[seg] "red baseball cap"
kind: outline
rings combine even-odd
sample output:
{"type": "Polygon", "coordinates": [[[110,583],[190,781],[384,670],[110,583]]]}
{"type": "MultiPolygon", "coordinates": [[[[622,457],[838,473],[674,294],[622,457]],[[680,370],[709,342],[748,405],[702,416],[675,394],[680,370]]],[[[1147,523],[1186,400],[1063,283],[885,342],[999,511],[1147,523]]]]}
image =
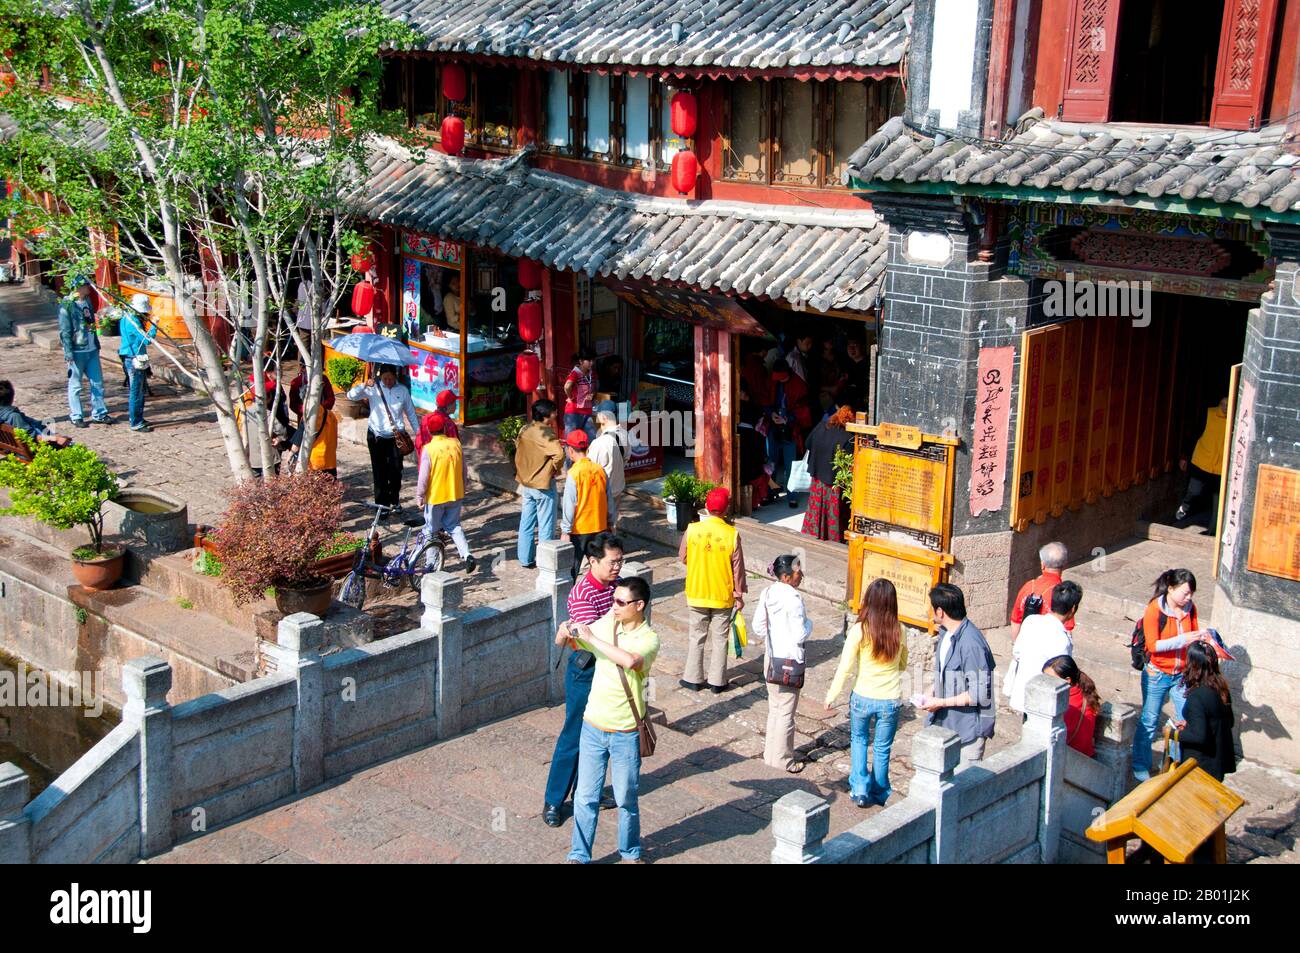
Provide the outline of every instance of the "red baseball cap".
{"type": "Polygon", "coordinates": [[[566,435],[565,442],[569,447],[580,450],[586,450],[589,444],[589,438],[586,432],[582,430],[572,430],[566,435]]]}
{"type": "Polygon", "coordinates": [[[707,494],[705,502],[706,508],[710,513],[721,513],[725,512],[728,506],[730,497],[729,491],[724,487],[716,487],[707,494]]]}
{"type": "Polygon", "coordinates": [[[437,396],[436,403],[439,408],[446,408],[456,403],[459,398],[457,394],[452,390],[448,389],[443,389],[437,396]]]}
{"type": "Polygon", "coordinates": [[[447,422],[447,417],[441,413],[434,412],[429,415],[425,424],[425,428],[430,435],[443,433],[447,422]]]}

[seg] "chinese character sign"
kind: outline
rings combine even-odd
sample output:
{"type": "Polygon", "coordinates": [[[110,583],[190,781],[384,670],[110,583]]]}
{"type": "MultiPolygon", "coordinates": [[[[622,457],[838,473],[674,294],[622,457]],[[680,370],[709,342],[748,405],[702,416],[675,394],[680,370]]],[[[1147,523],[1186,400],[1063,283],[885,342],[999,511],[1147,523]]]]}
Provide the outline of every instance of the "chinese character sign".
{"type": "Polygon", "coordinates": [[[996,512],[1003,507],[1008,440],[1008,425],[1011,395],[1012,371],[1015,351],[1013,347],[981,348],[978,363],[978,376],[971,453],[970,510],[972,517],[987,511],[996,512]]]}
{"type": "Polygon", "coordinates": [[[1228,475],[1226,508],[1223,519],[1220,565],[1226,571],[1234,567],[1235,551],[1241,524],[1249,451],[1252,435],[1256,389],[1248,379],[1242,382],[1236,423],[1232,435],[1231,459],[1228,475]]]}
{"type": "Polygon", "coordinates": [[[418,409],[431,412],[437,409],[436,400],[438,393],[447,388],[459,392],[461,380],[460,367],[458,358],[412,346],[409,370],[411,379],[410,386],[412,401],[418,409]]]}
{"type": "Polygon", "coordinates": [[[418,327],[419,317],[420,283],[420,262],[409,259],[403,259],[403,289],[402,296],[403,322],[408,328],[414,326],[418,327]]]}

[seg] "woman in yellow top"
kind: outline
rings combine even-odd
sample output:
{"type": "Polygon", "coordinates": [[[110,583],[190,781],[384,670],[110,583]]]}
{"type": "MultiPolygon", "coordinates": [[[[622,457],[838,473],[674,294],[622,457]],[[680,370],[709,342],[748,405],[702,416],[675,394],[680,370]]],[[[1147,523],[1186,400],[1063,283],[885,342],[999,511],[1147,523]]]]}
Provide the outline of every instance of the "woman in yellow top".
{"type": "Polygon", "coordinates": [[[851,800],[861,808],[884,804],[892,792],[889,783],[889,758],[897,728],[902,696],[901,674],[906,669],[908,654],[898,617],[897,593],[893,583],[878,577],[867,589],[857,621],[850,627],[839,664],[825,701],[826,708],[832,708],[851,670],[857,665],[857,678],[850,696],[851,751],[850,786],[851,800]],[[873,720],[876,724],[870,775],[867,750],[873,720]]]}
{"type": "Polygon", "coordinates": [[[1176,513],[1175,519],[1180,521],[1197,512],[1200,503],[1208,493],[1213,501],[1218,496],[1223,466],[1223,454],[1227,423],[1227,400],[1225,396],[1216,407],[1208,408],[1205,428],[1194,448],[1190,461],[1185,457],[1180,460],[1180,469],[1189,473],[1189,484],[1185,495],[1176,513]]]}

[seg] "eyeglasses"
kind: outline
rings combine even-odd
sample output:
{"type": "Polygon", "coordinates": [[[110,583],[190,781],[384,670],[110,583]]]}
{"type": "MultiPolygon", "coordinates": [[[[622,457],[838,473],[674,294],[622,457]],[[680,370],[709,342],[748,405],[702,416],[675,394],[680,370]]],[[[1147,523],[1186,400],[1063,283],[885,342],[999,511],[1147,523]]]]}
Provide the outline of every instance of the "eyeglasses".
{"type": "Polygon", "coordinates": [[[623,600],[616,597],[613,600],[614,604],[620,607],[625,607],[642,601],[638,599],[630,600],[623,600]]]}

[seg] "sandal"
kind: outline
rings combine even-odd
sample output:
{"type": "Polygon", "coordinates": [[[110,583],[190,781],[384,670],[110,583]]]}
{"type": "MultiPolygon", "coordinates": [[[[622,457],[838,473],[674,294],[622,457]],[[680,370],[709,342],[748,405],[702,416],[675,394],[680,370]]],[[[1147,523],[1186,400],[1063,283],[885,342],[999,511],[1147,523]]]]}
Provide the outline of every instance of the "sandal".
{"type": "Polygon", "coordinates": [[[806,761],[797,761],[786,767],[786,772],[792,774],[797,774],[802,773],[807,763],[806,761]]]}

